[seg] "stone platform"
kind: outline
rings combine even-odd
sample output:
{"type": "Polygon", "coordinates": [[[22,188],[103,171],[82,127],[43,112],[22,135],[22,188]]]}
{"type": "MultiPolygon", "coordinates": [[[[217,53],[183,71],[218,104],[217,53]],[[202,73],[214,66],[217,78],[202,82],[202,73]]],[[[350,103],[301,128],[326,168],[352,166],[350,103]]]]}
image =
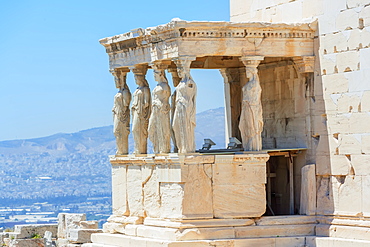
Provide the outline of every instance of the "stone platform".
{"type": "Polygon", "coordinates": [[[274,217],[266,217],[251,219],[216,220],[217,224],[205,226],[196,225],[196,220],[194,225],[184,225],[184,228],[167,227],[163,228],[146,225],[146,223],[137,225],[126,225],[125,234],[113,234],[105,233],[92,235],[92,243],[84,246],[89,247],[134,246],[164,246],[168,247],[203,246],[231,246],[235,247],[240,246],[304,246],[307,236],[315,236],[315,229],[317,222],[315,216],[276,216],[274,217]]]}
{"type": "Polygon", "coordinates": [[[181,155],[175,154],[161,155],[111,156],[113,191],[113,213],[104,226],[104,233],[91,234],[92,243],[84,244],[85,247],[125,247],[129,246],[191,247],[213,246],[218,247],[246,247],[253,246],[277,247],[300,246],[310,247],[349,246],[370,246],[370,239],[368,235],[370,224],[370,218],[306,215],[272,216],[262,216],[266,209],[266,163],[269,158],[267,153],[258,152],[229,155],[211,154],[195,154],[181,155]]]}
{"type": "MultiPolygon", "coordinates": [[[[119,246],[122,242],[127,246],[128,241],[137,241],[129,246],[139,246],[143,242],[162,242],[167,244],[182,241],[188,241],[209,240],[242,238],[253,233],[258,227],[249,228],[256,223],[252,219],[260,217],[266,212],[266,194],[265,190],[266,176],[266,163],[269,158],[267,153],[259,152],[228,155],[212,154],[193,154],[141,155],[111,156],[113,192],[113,214],[104,226],[104,234],[97,234],[92,237],[94,244],[101,244],[119,246]]],[[[312,230],[312,226],[306,226],[301,234],[308,235],[312,230]]],[[[291,227],[287,227],[281,232],[281,236],[286,235],[285,231],[296,231],[291,227]]]]}
{"type": "Polygon", "coordinates": [[[266,203],[265,187],[266,179],[266,163],[269,158],[268,153],[255,153],[251,154],[223,155],[208,155],[195,154],[185,155],[171,154],[165,155],[117,156],[111,157],[113,191],[112,196],[113,214],[105,228],[110,232],[116,231],[108,224],[113,223],[125,225],[130,224],[141,224],[150,221],[150,226],[167,227],[166,220],[186,220],[228,219],[258,217],[265,213],[266,203]]]}

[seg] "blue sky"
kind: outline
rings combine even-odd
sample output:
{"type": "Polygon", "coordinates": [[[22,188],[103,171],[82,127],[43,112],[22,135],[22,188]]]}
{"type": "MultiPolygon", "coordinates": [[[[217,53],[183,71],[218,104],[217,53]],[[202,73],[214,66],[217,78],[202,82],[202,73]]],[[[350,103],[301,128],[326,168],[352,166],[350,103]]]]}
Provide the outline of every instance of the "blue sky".
{"type": "MultiPolygon", "coordinates": [[[[80,130],[112,124],[111,108],[116,91],[113,78],[108,70],[108,57],[98,40],[102,38],[126,32],[136,28],[154,26],[166,23],[176,17],[186,20],[229,21],[229,0],[146,1],[108,1],[80,0],[46,1],[42,0],[26,1],[17,1],[0,1],[0,140],[23,139],[45,136],[61,132],[75,132],[80,130]]],[[[200,112],[205,110],[223,106],[223,79],[217,70],[192,70],[192,74],[198,86],[197,111],[200,112]]],[[[128,84],[132,92],[136,89],[132,74],[128,79],[128,84]]],[[[147,78],[152,89],[156,85],[152,75],[149,71],[147,78]]]]}

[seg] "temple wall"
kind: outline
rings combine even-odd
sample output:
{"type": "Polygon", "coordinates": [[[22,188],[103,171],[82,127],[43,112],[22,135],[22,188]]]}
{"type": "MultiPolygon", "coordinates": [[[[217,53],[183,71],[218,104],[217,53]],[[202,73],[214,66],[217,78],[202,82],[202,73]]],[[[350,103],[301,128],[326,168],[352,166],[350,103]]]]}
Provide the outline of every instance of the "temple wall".
{"type": "MultiPolygon", "coordinates": [[[[259,66],[259,74],[262,90],[262,101],[263,109],[264,129],[262,134],[263,146],[264,149],[278,149],[307,147],[312,145],[310,126],[311,117],[305,113],[311,108],[311,98],[309,97],[311,88],[306,84],[311,82],[303,74],[298,73],[294,63],[290,60],[272,59],[276,62],[271,62],[267,61],[267,63],[259,66]]],[[[299,212],[300,202],[301,170],[304,165],[306,165],[306,161],[311,159],[310,152],[303,152],[294,158],[294,182],[295,212],[299,212]]],[[[289,197],[287,198],[281,198],[281,208],[280,213],[289,214],[289,197]]],[[[284,182],[277,182],[278,190],[283,191],[287,189],[287,184],[282,176],[287,172],[285,170],[277,178],[284,182]]],[[[286,163],[286,158],[283,158],[279,163],[286,163]]],[[[283,168],[285,164],[281,164],[283,168]]]]}
{"type": "MultiPolygon", "coordinates": [[[[317,37],[315,41],[315,56],[314,89],[312,99],[311,116],[310,129],[312,136],[308,151],[307,164],[311,162],[316,163],[317,193],[317,215],[337,215],[357,217],[370,217],[370,145],[370,27],[370,8],[368,0],[251,0],[231,0],[231,21],[236,22],[241,21],[286,22],[290,23],[318,21],[317,37]]],[[[297,132],[298,136],[302,135],[302,131],[297,132]]]]}
{"type": "Polygon", "coordinates": [[[261,83],[264,126],[264,130],[262,134],[264,149],[284,148],[303,147],[307,146],[307,136],[305,131],[300,131],[306,128],[306,114],[305,81],[295,69],[292,63],[288,64],[284,61],[281,63],[278,62],[267,65],[261,65],[259,68],[259,74],[261,83]]]}

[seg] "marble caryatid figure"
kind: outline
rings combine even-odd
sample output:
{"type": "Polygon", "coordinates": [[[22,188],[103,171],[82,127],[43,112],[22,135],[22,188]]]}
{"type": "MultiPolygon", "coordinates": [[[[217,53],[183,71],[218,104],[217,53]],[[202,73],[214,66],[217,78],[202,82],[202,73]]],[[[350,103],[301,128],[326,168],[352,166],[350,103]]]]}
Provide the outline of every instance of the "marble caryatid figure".
{"type": "Polygon", "coordinates": [[[148,68],[140,66],[136,66],[132,70],[134,74],[135,81],[138,86],[133,95],[133,101],[131,109],[132,111],[132,130],[134,142],[134,154],[146,154],[147,152],[148,125],[151,111],[151,98],[149,86],[145,76],[147,69],[148,68]]]}
{"type": "Polygon", "coordinates": [[[249,80],[242,88],[242,109],[240,118],[239,127],[241,134],[243,146],[244,150],[249,151],[258,151],[262,149],[262,141],[261,134],[263,130],[263,118],[262,114],[261,93],[261,88],[258,75],[257,73],[258,71],[256,67],[246,67],[246,75],[249,80]]]}
{"type": "Polygon", "coordinates": [[[130,132],[130,107],[129,107],[131,99],[131,94],[129,89],[126,83],[126,79],[127,71],[116,71],[113,72],[115,79],[116,86],[119,90],[114,97],[114,103],[112,111],[113,113],[113,132],[116,139],[116,143],[117,149],[116,155],[121,155],[128,154],[128,136],[130,132]]]}
{"type": "Polygon", "coordinates": [[[195,140],[196,112],[196,99],[197,87],[190,74],[190,65],[192,60],[188,58],[181,58],[174,60],[177,66],[178,75],[181,79],[180,83],[176,86],[176,93],[175,108],[172,126],[174,133],[178,149],[178,153],[186,153],[195,152],[195,140]]]}
{"type": "MultiPolygon", "coordinates": [[[[178,75],[177,69],[175,68],[169,68],[168,70],[171,74],[172,76],[173,86],[176,88],[178,85],[180,83],[181,79],[178,75]]],[[[172,127],[173,123],[173,122],[176,105],[176,90],[174,90],[171,96],[171,118],[170,123],[172,127]]],[[[173,128],[171,128],[171,137],[174,148],[173,152],[177,153],[178,151],[175,135],[173,131],[173,128]]]]}
{"type": "Polygon", "coordinates": [[[152,66],[154,74],[155,79],[158,83],[156,87],[152,90],[152,107],[148,130],[150,140],[153,144],[154,153],[169,153],[171,147],[170,143],[171,139],[170,116],[170,107],[169,100],[171,92],[167,79],[165,75],[165,70],[167,66],[162,64],[153,64],[152,66]]]}

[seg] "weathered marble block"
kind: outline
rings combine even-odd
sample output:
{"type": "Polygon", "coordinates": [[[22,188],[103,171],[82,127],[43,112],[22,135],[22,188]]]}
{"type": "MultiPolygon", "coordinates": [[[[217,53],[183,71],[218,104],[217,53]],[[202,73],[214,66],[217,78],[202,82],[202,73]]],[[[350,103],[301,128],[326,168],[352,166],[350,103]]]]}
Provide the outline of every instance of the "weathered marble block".
{"type": "Polygon", "coordinates": [[[112,156],[110,160],[112,164],[113,198],[113,215],[109,218],[109,223],[132,224],[142,224],[145,218],[175,221],[180,220],[210,219],[219,218],[259,217],[265,212],[266,202],[265,190],[266,176],[266,165],[269,155],[264,153],[254,153],[252,154],[218,155],[209,154],[205,155],[198,154],[186,155],[171,154],[167,155],[144,155],[112,156]]]}

